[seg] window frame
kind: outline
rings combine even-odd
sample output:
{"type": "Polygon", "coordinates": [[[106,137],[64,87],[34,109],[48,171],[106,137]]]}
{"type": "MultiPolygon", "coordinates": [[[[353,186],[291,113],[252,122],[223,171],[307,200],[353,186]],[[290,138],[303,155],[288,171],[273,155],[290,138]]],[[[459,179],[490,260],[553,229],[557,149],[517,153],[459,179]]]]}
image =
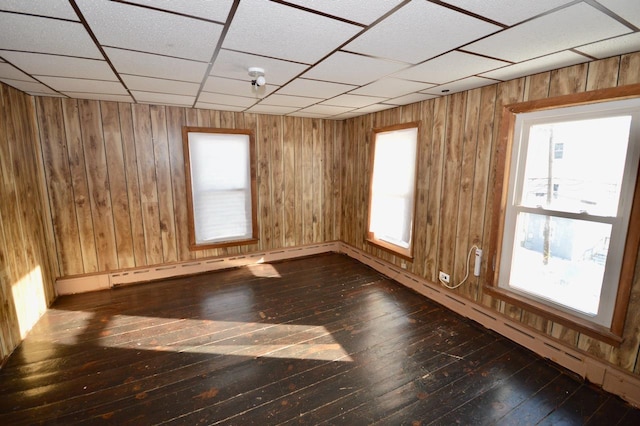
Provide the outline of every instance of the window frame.
{"type": "Polygon", "coordinates": [[[185,183],[188,217],[189,247],[191,251],[255,244],[259,241],[258,235],[257,206],[257,187],[255,159],[255,142],[254,131],[247,129],[234,129],[202,127],[183,126],[182,130],[185,176],[185,183]],[[215,242],[197,243],[196,235],[193,196],[192,177],[189,144],[189,133],[203,133],[233,135],[247,135],[249,139],[249,168],[250,178],[251,208],[252,236],[248,238],[215,242]]]}
{"type": "Polygon", "coordinates": [[[409,261],[413,261],[413,254],[415,231],[416,203],[418,177],[418,173],[421,129],[420,122],[412,122],[372,129],[372,141],[369,159],[369,169],[368,173],[369,183],[368,214],[366,233],[366,242],[390,253],[409,261]],[[376,142],[377,134],[409,129],[416,128],[415,169],[413,183],[413,193],[410,210],[411,214],[411,223],[409,226],[410,237],[408,247],[403,247],[375,237],[375,233],[371,231],[372,207],[373,195],[373,177],[375,161],[376,142]]]}
{"type": "Polygon", "coordinates": [[[619,346],[621,342],[633,281],[640,240],[640,168],[633,190],[633,198],[626,237],[611,327],[599,325],[508,290],[499,287],[499,273],[502,254],[506,207],[508,202],[509,181],[512,167],[511,161],[517,114],[574,106],[592,104],[640,97],[640,84],[632,85],[518,103],[504,106],[497,142],[496,175],[493,208],[492,232],[489,247],[491,271],[488,275],[484,290],[488,294],[509,303],[612,345],[619,346]]]}

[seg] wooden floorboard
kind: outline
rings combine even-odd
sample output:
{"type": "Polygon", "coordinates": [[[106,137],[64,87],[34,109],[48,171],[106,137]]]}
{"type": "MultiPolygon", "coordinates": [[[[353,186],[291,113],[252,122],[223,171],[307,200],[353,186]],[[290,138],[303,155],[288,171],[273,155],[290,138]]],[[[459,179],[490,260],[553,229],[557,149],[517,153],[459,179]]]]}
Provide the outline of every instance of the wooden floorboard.
{"type": "Polygon", "coordinates": [[[582,381],[510,341],[451,312],[344,255],[330,254],[59,298],[0,370],[0,425],[43,424],[184,424],[285,425],[310,424],[378,425],[474,424],[589,424],[624,425],[639,424],[640,412],[617,398],[582,381]]]}

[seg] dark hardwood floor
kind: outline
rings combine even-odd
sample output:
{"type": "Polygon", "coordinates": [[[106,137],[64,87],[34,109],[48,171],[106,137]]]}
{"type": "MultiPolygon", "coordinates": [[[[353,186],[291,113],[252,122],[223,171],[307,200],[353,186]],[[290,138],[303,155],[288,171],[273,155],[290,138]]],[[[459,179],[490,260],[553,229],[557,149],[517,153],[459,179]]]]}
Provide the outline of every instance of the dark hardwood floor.
{"type": "Polygon", "coordinates": [[[343,255],[332,254],[92,293],[59,298],[0,370],[0,425],[34,424],[233,424],[237,425],[310,424],[368,425],[485,424],[525,425],[539,424],[639,425],[640,413],[618,398],[579,380],[519,346],[460,317],[343,255]]]}

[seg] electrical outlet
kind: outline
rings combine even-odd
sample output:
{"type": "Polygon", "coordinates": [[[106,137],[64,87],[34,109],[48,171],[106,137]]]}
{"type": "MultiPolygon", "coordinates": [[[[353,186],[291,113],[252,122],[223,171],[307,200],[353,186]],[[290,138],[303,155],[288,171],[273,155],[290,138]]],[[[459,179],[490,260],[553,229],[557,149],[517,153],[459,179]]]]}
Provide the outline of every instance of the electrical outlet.
{"type": "Polygon", "coordinates": [[[443,283],[448,283],[450,282],[450,278],[449,274],[446,273],[442,271],[439,272],[439,277],[440,281],[445,282],[443,283]]]}
{"type": "Polygon", "coordinates": [[[403,269],[407,269],[407,262],[403,260],[401,262],[401,268],[403,269]]]}

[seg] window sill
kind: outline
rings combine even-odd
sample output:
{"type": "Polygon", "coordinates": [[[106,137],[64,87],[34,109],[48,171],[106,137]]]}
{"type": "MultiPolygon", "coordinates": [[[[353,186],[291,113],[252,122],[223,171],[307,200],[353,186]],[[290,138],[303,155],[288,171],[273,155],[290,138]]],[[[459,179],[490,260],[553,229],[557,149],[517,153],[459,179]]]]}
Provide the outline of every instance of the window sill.
{"type": "Polygon", "coordinates": [[[413,262],[413,258],[412,247],[405,249],[390,243],[381,240],[375,239],[369,236],[366,240],[366,242],[372,245],[389,253],[411,262],[413,262]]]}
{"type": "Polygon", "coordinates": [[[620,336],[613,333],[607,328],[599,325],[594,324],[579,318],[574,317],[567,313],[527,298],[509,291],[491,286],[484,286],[483,289],[485,293],[502,300],[547,319],[554,322],[570,328],[610,345],[618,348],[624,339],[620,336]]]}
{"type": "Polygon", "coordinates": [[[191,243],[189,247],[190,251],[194,251],[201,250],[221,248],[237,246],[246,245],[257,244],[260,240],[257,238],[252,238],[252,239],[221,242],[214,243],[200,244],[191,243]]]}

